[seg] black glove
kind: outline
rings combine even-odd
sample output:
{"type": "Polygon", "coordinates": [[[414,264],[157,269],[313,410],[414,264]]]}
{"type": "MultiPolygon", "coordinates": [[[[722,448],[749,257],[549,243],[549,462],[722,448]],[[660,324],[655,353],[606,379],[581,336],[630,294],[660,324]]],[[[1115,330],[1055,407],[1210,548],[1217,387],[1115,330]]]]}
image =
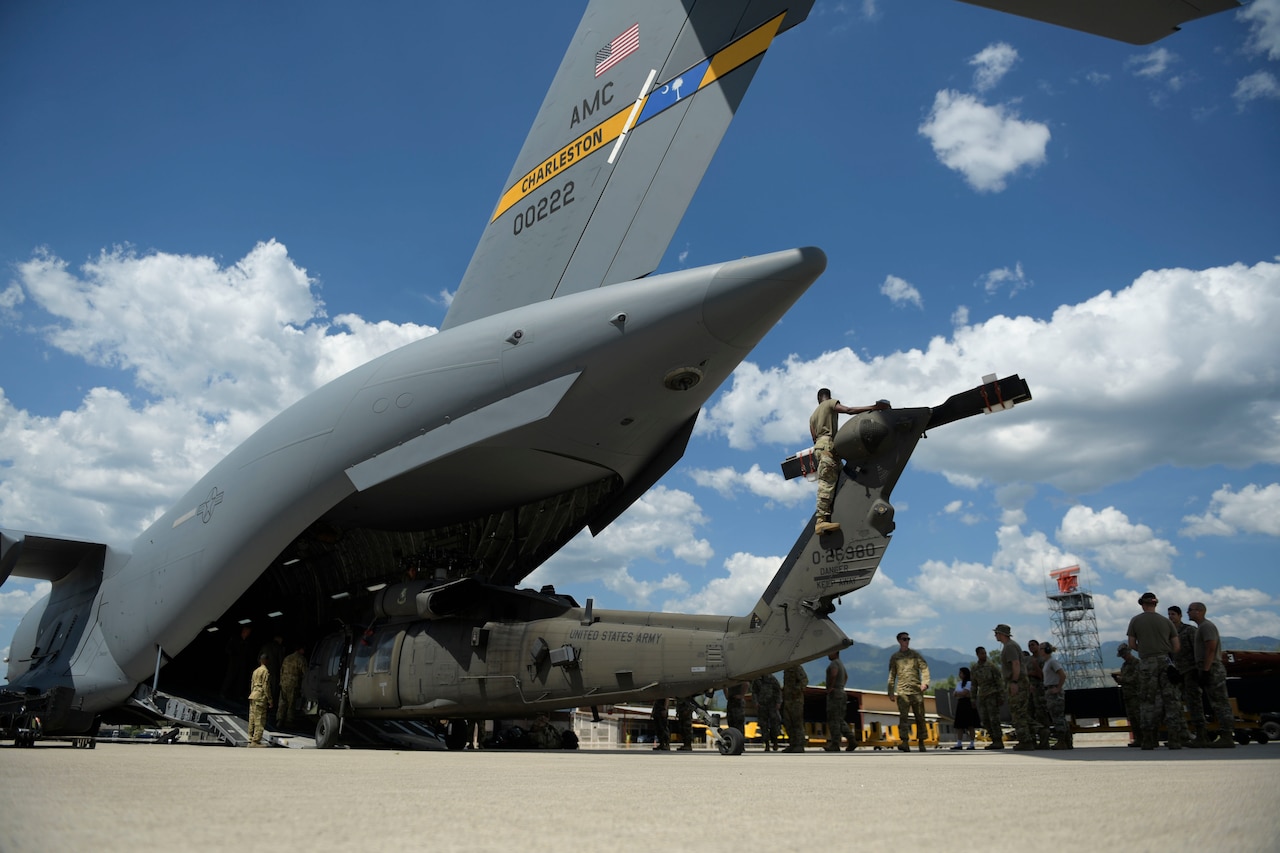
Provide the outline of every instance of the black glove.
{"type": "Polygon", "coordinates": [[[1210,681],[1210,672],[1206,670],[1200,669],[1198,672],[1198,678],[1200,686],[1207,687],[1210,681]]]}

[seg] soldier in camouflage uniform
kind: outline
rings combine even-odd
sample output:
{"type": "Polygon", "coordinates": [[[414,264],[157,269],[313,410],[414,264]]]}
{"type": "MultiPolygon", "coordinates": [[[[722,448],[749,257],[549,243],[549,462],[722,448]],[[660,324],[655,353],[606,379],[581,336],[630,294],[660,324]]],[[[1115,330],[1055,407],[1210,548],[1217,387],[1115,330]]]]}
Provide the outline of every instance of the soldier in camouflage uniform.
{"type": "Polygon", "coordinates": [[[807,675],[801,665],[794,664],[785,670],[782,691],[782,722],[785,727],[789,744],[785,752],[803,752],[807,742],[807,736],[804,729],[804,688],[808,685],[807,675]]]}
{"type": "Polygon", "coordinates": [[[276,710],[277,718],[281,726],[291,726],[295,723],[294,711],[298,698],[300,687],[306,672],[307,666],[304,647],[300,645],[282,661],[280,675],[280,703],[276,710]]]}
{"type": "Polygon", "coordinates": [[[756,704],[758,724],[765,751],[779,751],[778,741],[781,726],[780,705],[782,688],[775,675],[767,673],[758,677],[751,682],[751,691],[756,704]]]}
{"type": "Polygon", "coordinates": [[[1145,750],[1155,749],[1159,741],[1160,712],[1162,707],[1168,739],[1168,747],[1172,750],[1181,749],[1185,726],[1181,711],[1180,689],[1168,679],[1167,672],[1170,658],[1179,651],[1179,641],[1172,622],[1154,610],[1159,600],[1153,592],[1146,592],[1138,599],[1143,612],[1132,618],[1127,629],[1129,646],[1137,649],[1139,655],[1141,736],[1140,747],[1145,750]]]}
{"type": "Polygon", "coordinates": [[[1004,699],[1004,687],[1000,669],[988,659],[987,650],[980,646],[975,649],[977,660],[971,668],[971,677],[976,693],[975,702],[983,725],[992,741],[985,749],[1004,749],[1002,728],[1000,718],[1000,709],[1004,699]]]}
{"type": "Polygon", "coordinates": [[[678,732],[681,738],[681,744],[678,751],[693,751],[693,734],[692,721],[694,706],[694,696],[678,698],[676,706],[678,732]]]}
{"type": "Polygon", "coordinates": [[[830,520],[834,495],[840,471],[840,463],[834,452],[834,438],[838,430],[838,414],[855,414],[888,408],[888,404],[883,402],[867,407],[846,407],[837,400],[833,400],[830,389],[822,388],[817,393],[818,405],[810,416],[810,430],[818,463],[818,488],[815,532],[819,535],[840,530],[840,525],[830,520]]]}
{"type": "Polygon", "coordinates": [[[856,741],[850,732],[846,719],[848,699],[845,689],[847,682],[847,670],[840,660],[838,651],[834,651],[829,654],[829,664],[826,671],[826,706],[827,742],[823,749],[827,751],[840,751],[843,739],[848,734],[848,747],[850,751],[856,747],[856,741]]]}
{"type": "Polygon", "coordinates": [[[1217,738],[1208,744],[1217,748],[1234,748],[1234,715],[1231,708],[1226,686],[1226,674],[1219,632],[1215,624],[1206,619],[1206,605],[1200,602],[1194,602],[1188,606],[1188,616],[1197,626],[1195,645],[1196,674],[1219,726],[1217,738]]]}
{"type": "Polygon", "coordinates": [[[534,748],[545,749],[559,749],[563,747],[563,740],[561,732],[550,724],[549,715],[545,713],[537,714],[530,728],[529,736],[534,748]]]}
{"type": "Polygon", "coordinates": [[[1179,640],[1179,650],[1172,662],[1182,678],[1181,689],[1182,701],[1188,714],[1187,727],[1184,731],[1184,737],[1190,747],[1204,747],[1208,740],[1204,717],[1203,696],[1196,670],[1195,652],[1196,626],[1183,621],[1181,608],[1174,604],[1167,609],[1168,617],[1173,624],[1179,640]],[[1191,739],[1192,732],[1196,737],[1191,739]]]}
{"type": "MultiPolygon", "coordinates": [[[[1138,732],[1140,723],[1140,711],[1139,694],[1140,680],[1138,660],[1134,658],[1127,643],[1121,643],[1117,648],[1117,656],[1122,658],[1123,662],[1121,669],[1116,679],[1122,690],[1122,699],[1126,715],[1131,731],[1138,732]]],[[[1136,746],[1140,744],[1136,737],[1128,746],[1136,746]]]]}
{"type": "Polygon", "coordinates": [[[651,712],[651,720],[654,726],[655,738],[655,745],[653,749],[659,751],[670,751],[670,736],[667,698],[662,698],[654,701],[651,712]]]}
{"type": "Polygon", "coordinates": [[[917,743],[919,751],[926,751],[925,741],[927,729],[923,698],[929,687],[930,675],[927,663],[921,654],[909,648],[910,636],[905,632],[900,632],[897,636],[900,648],[889,658],[887,692],[891,700],[896,699],[899,712],[899,751],[910,752],[910,737],[909,712],[915,717],[917,743]]]}
{"type": "Polygon", "coordinates": [[[736,682],[724,688],[726,707],[726,723],[729,728],[734,728],[741,732],[745,732],[746,723],[745,718],[745,695],[747,688],[746,682],[736,682]]]}
{"type": "Polygon", "coordinates": [[[270,683],[270,671],[267,664],[269,655],[264,651],[259,657],[259,666],[251,675],[251,687],[249,695],[249,745],[253,747],[262,747],[267,713],[267,709],[273,704],[270,683]]]}
{"type": "Polygon", "coordinates": [[[1030,717],[1028,681],[1022,666],[1023,657],[1021,648],[1012,639],[1010,626],[1002,623],[994,628],[995,637],[1002,645],[1001,656],[1002,676],[1005,686],[1012,721],[1018,742],[1013,749],[1020,751],[1036,749],[1035,740],[1030,717]]]}
{"type": "Polygon", "coordinates": [[[1044,681],[1039,653],[1040,645],[1039,641],[1033,639],[1028,642],[1028,655],[1024,657],[1028,682],[1030,689],[1028,694],[1031,719],[1033,727],[1038,739],[1038,749],[1048,749],[1050,745],[1050,716],[1047,709],[1044,681]]]}
{"type": "Polygon", "coordinates": [[[1044,683],[1046,709],[1055,742],[1051,748],[1057,750],[1073,749],[1072,733],[1066,721],[1065,706],[1066,671],[1061,663],[1053,658],[1054,647],[1047,642],[1038,646],[1038,651],[1044,683]]]}

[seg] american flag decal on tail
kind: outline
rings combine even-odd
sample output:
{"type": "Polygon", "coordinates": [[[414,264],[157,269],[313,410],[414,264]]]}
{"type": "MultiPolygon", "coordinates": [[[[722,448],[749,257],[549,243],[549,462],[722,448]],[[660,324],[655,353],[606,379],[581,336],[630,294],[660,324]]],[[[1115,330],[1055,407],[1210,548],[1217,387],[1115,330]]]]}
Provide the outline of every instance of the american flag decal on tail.
{"type": "Polygon", "coordinates": [[[615,65],[637,50],[639,46],[639,25],[636,23],[598,50],[596,56],[595,76],[599,77],[615,65]]]}

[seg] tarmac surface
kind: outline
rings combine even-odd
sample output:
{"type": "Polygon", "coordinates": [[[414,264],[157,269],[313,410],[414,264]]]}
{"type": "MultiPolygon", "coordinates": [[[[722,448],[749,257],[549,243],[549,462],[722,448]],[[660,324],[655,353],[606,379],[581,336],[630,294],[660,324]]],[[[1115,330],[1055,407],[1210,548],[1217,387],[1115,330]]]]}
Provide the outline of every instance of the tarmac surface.
{"type": "Polygon", "coordinates": [[[102,743],[92,751],[52,742],[25,749],[0,747],[0,851],[94,850],[451,851],[707,851],[849,849],[884,850],[904,844],[926,851],[1173,850],[1277,851],[1280,847],[1280,744],[1251,744],[1230,750],[1139,751],[1114,742],[1090,746],[1080,736],[1076,750],[1059,752],[931,751],[779,754],[751,750],[739,757],[720,756],[715,750],[657,753],[647,750],[403,752],[102,743]]]}

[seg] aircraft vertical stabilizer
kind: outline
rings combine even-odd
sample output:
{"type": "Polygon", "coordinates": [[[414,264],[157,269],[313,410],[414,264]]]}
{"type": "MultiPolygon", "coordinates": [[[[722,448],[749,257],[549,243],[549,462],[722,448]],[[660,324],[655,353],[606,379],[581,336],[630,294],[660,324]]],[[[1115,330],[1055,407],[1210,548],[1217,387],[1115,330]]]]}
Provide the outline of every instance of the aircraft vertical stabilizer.
{"type": "Polygon", "coordinates": [[[507,181],[442,326],[448,328],[529,303],[642,277],[656,269],[772,38],[806,18],[813,0],[740,0],[716,3],[670,0],[636,3],[594,0],[587,9],[507,181]]]}

